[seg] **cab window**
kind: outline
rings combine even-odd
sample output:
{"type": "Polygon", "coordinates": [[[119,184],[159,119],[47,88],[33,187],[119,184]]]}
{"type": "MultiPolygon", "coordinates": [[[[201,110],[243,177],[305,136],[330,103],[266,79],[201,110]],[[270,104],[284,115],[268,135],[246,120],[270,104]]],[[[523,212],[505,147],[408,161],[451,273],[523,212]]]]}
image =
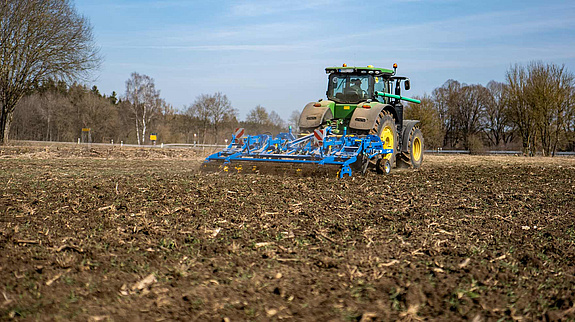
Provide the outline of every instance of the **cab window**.
{"type": "MultiPolygon", "coordinates": [[[[374,91],[380,92],[384,92],[388,93],[389,92],[388,87],[388,82],[384,79],[380,77],[375,77],[374,80],[374,91]]],[[[386,103],[388,103],[388,98],[377,95],[376,98],[379,102],[386,103]]]]}
{"type": "Polygon", "coordinates": [[[370,76],[364,75],[337,75],[335,74],[330,76],[330,83],[328,89],[328,98],[337,102],[344,103],[355,103],[370,98],[368,93],[370,92],[370,76]]]}

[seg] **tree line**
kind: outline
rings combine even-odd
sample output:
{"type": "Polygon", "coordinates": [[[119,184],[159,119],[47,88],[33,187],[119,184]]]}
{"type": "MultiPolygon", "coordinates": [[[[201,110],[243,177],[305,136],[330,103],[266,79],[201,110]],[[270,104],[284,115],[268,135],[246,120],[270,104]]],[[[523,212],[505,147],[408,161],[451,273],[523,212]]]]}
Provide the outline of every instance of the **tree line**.
{"type": "Polygon", "coordinates": [[[134,72],[126,82],[125,94],[119,96],[115,91],[108,95],[102,94],[96,86],[90,87],[78,84],[67,86],[65,82],[48,79],[34,88],[31,94],[24,97],[17,105],[12,123],[11,139],[20,140],[61,141],[75,141],[80,138],[82,129],[89,129],[91,142],[121,142],[135,144],[150,144],[150,134],[154,134],[159,142],[174,143],[223,144],[236,127],[244,127],[248,133],[254,134],[267,132],[275,134],[286,130],[286,122],[275,112],[258,105],[251,110],[244,121],[238,121],[238,111],[234,108],[226,95],[219,92],[212,94],[202,94],[182,110],[177,110],[163,99],[155,85],[154,78],[134,72]]]}
{"type": "MultiPolygon", "coordinates": [[[[296,133],[299,111],[294,111],[286,123],[277,113],[258,105],[248,112],[244,120],[239,120],[238,112],[226,95],[220,92],[198,95],[194,101],[181,110],[177,110],[163,99],[150,76],[132,73],[121,96],[114,92],[109,95],[101,94],[96,86],[89,87],[77,84],[69,86],[63,81],[48,80],[37,85],[18,103],[12,124],[11,138],[19,140],[74,141],[78,139],[83,128],[89,128],[92,142],[120,142],[136,144],[150,144],[150,134],[154,133],[160,142],[179,143],[224,144],[236,127],[244,127],[249,134],[269,133],[274,134],[285,131],[291,125],[296,133]]],[[[405,110],[406,118],[420,120],[427,148],[443,148],[464,149],[479,153],[486,149],[522,149],[525,154],[532,155],[538,151],[547,156],[561,150],[575,151],[575,77],[562,66],[533,62],[526,65],[515,65],[506,72],[506,82],[491,81],[485,86],[478,84],[468,85],[455,80],[448,80],[429,95],[420,96],[422,104],[408,104],[405,110]]]]}
{"type": "MultiPolygon", "coordinates": [[[[34,87],[31,93],[20,101],[14,115],[11,139],[53,141],[76,141],[82,128],[89,128],[93,142],[121,142],[139,144],[150,144],[150,134],[154,133],[160,142],[179,143],[224,144],[236,127],[244,127],[249,134],[269,133],[274,134],[284,131],[291,125],[296,133],[299,111],[294,111],[286,123],[275,111],[269,111],[260,105],[253,108],[242,121],[238,120],[238,112],[224,93],[219,92],[212,94],[201,94],[181,110],[177,110],[163,99],[155,85],[154,78],[134,72],[127,81],[124,93],[119,96],[115,91],[109,95],[101,94],[97,88],[76,84],[69,86],[63,81],[48,80],[34,87]]],[[[455,80],[448,80],[429,95],[420,96],[422,104],[408,104],[405,110],[406,118],[420,120],[427,148],[443,148],[464,149],[479,153],[486,149],[522,149],[525,154],[532,155],[539,151],[544,155],[551,155],[560,150],[575,151],[575,77],[562,66],[533,62],[526,65],[515,65],[506,72],[506,82],[491,81],[485,86],[478,84],[468,85],[455,80]]]]}
{"type": "Polygon", "coordinates": [[[476,152],[480,152],[486,149],[521,149],[525,155],[533,155],[538,152],[546,156],[553,155],[558,151],[575,151],[575,76],[563,66],[538,62],[532,62],[525,65],[514,65],[507,70],[504,82],[491,81],[485,86],[478,84],[468,85],[455,80],[448,80],[441,86],[432,91],[431,95],[420,97],[422,105],[409,104],[406,108],[405,113],[407,118],[420,120],[427,148],[460,148],[476,152]]]}

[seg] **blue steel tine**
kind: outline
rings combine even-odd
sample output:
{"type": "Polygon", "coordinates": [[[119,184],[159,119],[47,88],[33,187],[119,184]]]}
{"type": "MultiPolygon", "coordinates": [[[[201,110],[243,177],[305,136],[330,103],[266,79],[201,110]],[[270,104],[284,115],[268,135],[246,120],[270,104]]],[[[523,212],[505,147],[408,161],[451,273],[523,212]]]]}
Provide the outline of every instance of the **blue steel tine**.
{"type": "Polygon", "coordinates": [[[346,174],[351,177],[352,175],[352,171],[350,167],[346,165],[345,166],[344,165],[340,171],[339,177],[342,178],[343,178],[345,174],[346,174]]]}
{"type": "Polygon", "coordinates": [[[339,137],[331,135],[331,128],[326,128],[322,144],[318,146],[312,146],[314,133],[296,139],[292,133],[281,133],[275,138],[269,135],[248,136],[241,147],[237,143],[234,147],[235,134],[232,138],[232,143],[225,149],[207,157],[206,160],[223,160],[227,163],[236,160],[270,161],[272,162],[326,164],[341,165],[340,176],[352,175],[350,164],[357,161],[359,155],[363,154],[371,159],[379,154],[388,153],[393,149],[384,149],[379,137],[368,135],[362,138],[344,135],[339,137]],[[272,145],[277,148],[271,149],[272,145]]]}
{"type": "Polygon", "coordinates": [[[253,151],[253,153],[257,154],[261,153],[265,151],[269,148],[270,142],[270,140],[265,140],[265,144],[264,142],[264,138],[267,138],[267,135],[259,135],[258,137],[258,141],[256,142],[258,145],[253,151]]]}
{"type": "MultiPolygon", "coordinates": [[[[249,144],[247,141],[242,148],[237,152],[230,155],[226,158],[225,159],[224,164],[230,163],[231,159],[232,159],[238,156],[243,154],[243,151],[249,148],[249,144]]],[[[249,136],[248,137],[249,139],[249,136]]]]}

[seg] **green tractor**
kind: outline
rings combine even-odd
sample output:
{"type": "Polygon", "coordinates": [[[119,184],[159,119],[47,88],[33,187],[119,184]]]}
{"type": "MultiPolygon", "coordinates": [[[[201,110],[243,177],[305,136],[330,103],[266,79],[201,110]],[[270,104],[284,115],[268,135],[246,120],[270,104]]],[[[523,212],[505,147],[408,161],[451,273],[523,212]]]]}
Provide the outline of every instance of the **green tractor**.
{"type": "Polygon", "coordinates": [[[378,136],[383,143],[385,149],[393,149],[393,153],[385,154],[375,160],[370,161],[372,167],[379,173],[388,173],[390,164],[402,168],[408,167],[419,168],[423,162],[424,142],[422,133],[418,126],[419,120],[404,120],[402,100],[420,104],[419,100],[401,96],[401,86],[402,82],[405,90],[410,90],[410,80],[406,77],[396,76],[397,63],[393,65],[393,70],[381,68],[376,68],[370,65],[366,67],[349,67],[345,64],[341,67],[329,67],[325,69],[328,76],[327,100],[307,103],[300,116],[299,125],[301,134],[313,133],[315,129],[331,128],[331,133],[337,135],[354,135],[361,136],[370,134],[378,136]],[[390,93],[393,86],[394,92],[390,93]]]}

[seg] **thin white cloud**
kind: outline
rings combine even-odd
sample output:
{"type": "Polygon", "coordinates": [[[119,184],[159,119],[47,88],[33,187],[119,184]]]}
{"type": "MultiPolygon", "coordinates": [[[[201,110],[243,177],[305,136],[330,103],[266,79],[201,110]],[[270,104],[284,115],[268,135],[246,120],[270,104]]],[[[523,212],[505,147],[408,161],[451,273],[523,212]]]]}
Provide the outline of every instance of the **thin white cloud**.
{"type": "Polygon", "coordinates": [[[157,50],[155,49],[164,50],[174,50],[197,51],[263,51],[261,52],[277,51],[300,50],[303,46],[295,45],[237,45],[233,44],[223,45],[208,45],[188,46],[166,45],[126,45],[104,44],[102,47],[118,49],[135,49],[139,50],[146,49],[157,50]]]}
{"type": "Polygon", "coordinates": [[[197,6],[197,3],[194,3],[194,1],[176,0],[154,0],[152,1],[139,1],[119,3],[114,3],[110,5],[111,8],[120,9],[146,8],[156,9],[167,8],[175,8],[190,7],[197,6]]]}
{"type": "Polygon", "coordinates": [[[393,2],[400,3],[431,3],[438,4],[442,3],[457,2],[461,0],[392,0],[393,2]]]}
{"type": "MultiPolygon", "coordinates": [[[[459,16],[454,18],[420,23],[404,24],[395,26],[385,25],[371,30],[346,34],[340,34],[322,40],[323,44],[336,43],[344,43],[350,41],[362,42],[366,39],[401,39],[400,46],[407,44],[416,44],[421,47],[428,47],[440,50],[442,46],[452,44],[456,46],[465,46],[470,43],[485,40],[488,44],[492,43],[497,39],[502,39],[517,36],[524,36],[528,34],[539,33],[561,29],[575,29],[575,21],[572,10],[566,10],[574,7],[572,5],[563,6],[538,8],[530,8],[521,10],[505,11],[499,11],[479,14],[459,16]],[[539,19],[543,10],[549,15],[554,19],[539,19]]],[[[384,41],[384,45],[388,47],[388,42],[384,41]]],[[[453,50],[458,48],[449,48],[453,50]]]]}
{"type": "Polygon", "coordinates": [[[248,41],[251,39],[256,39],[261,42],[263,40],[278,40],[278,34],[283,36],[282,42],[289,36],[304,34],[315,26],[312,24],[296,24],[280,22],[272,23],[249,24],[215,27],[217,28],[199,27],[192,25],[184,25],[168,26],[164,28],[152,30],[148,32],[148,38],[161,39],[166,42],[171,43],[188,43],[205,42],[212,43],[218,41],[228,41],[232,40],[237,41],[248,41]]]}
{"type": "Polygon", "coordinates": [[[275,0],[253,0],[251,1],[245,1],[231,6],[230,11],[231,15],[243,17],[252,17],[270,15],[274,14],[308,10],[323,7],[333,6],[340,2],[339,0],[293,0],[289,1],[275,0]]]}

